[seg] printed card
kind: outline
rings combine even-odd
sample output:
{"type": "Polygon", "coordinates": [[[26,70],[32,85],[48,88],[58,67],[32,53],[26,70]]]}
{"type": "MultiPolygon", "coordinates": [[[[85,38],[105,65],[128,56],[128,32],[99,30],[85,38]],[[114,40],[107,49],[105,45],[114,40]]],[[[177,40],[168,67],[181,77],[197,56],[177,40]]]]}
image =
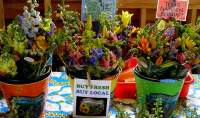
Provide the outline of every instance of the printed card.
{"type": "Polygon", "coordinates": [[[108,117],[109,107],[110,103],[111,85],[111,81],[99,80],[91,80],[91,82],[89,85],[89,81],[84,79],[74,79],[74,99],[73,106],[74,110],[73,115],[75,117],[97,117],[104,118],[108,117]]]}
{"type": "Polygon", "coordinates": [[[188,8],[189,0],[158,0],[157,8],[156,17],[157,18],[162,18],[167,19],[172,18],[176,18],[176,20],[185,21],[186,21],[187,14],[188,8]]]}
{"type": "Polygon", "coordinates": [[[92,16],[93,20],[99,19],[98,18],[98,17],[101,12],[105,12],[109,14],[108,15],[112,18],[114,15],[115,17],[116,11],[116,0],[82,0],[82,20],[84,20],[85,21],[87,17],[88,13],[89,14],[92,16]]]}

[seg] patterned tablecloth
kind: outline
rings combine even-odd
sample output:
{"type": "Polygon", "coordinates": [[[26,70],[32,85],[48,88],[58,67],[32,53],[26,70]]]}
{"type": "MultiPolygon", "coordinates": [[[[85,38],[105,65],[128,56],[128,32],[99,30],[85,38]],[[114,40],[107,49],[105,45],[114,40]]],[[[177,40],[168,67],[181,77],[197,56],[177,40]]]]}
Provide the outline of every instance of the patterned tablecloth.
{"type": "MultiPolygon", "coordinates": [[[[67,78],[65,73],[59,72],[54,72],[51,74],[51,78],[49,84],[49,88],[48,95],[45,108],[45,118],[65,118],[70,117],[71,114],[73,110],[73,107],[72,102],[73,98],[71,93],[71,89],[69,84],[69,80],[67,78]]],[[[198,79],[195,80],[195,81],[190,88],[188,96],[188,98],[186,101],[187,106],[191,107],[192,108],[196,108],[198,113],[199,117],[200,118],[200,82],[200,77],[197,77],[199,75],[195,75],[198,79]]],[[[119,104],[123,106],[126,111],[131,115],[131,118],[135,118],[135,113],[136,109],[131,105],[136,102],[134,101],[136,100],[125,100],[115,99],[113,105],[119,104]]],[[[6,112],[9,110],[4,99],[0,101],[0,112],[6,112]]],[[[115,118],[116,115],[116,111],[112,108],[111,108],[109,116],[111,117],[109,118],[115,118]]]]}

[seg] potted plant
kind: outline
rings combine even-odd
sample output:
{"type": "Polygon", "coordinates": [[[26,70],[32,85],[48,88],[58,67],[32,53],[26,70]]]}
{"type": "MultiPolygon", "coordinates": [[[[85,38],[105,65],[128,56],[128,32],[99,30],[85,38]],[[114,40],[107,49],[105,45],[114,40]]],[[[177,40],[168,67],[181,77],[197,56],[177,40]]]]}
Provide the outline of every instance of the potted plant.
{"type": "Polygon", "coordinates": [[[196,50],[195,54],[191,53],[189,56],[191,57],[187,64],[184,66],[186,67],[190,70],[187,76],[184,81],[184,84],[179,97],[184,99],[187,98],[188,93],[190,85],[194,82],[194,75],[193,77],[192,73],[196,74],[199,73],[200,67],[199,62],[200,64],[200,47],[199,49],[200,44],[199,37],[200,39],[199,30],[200,28],[198,22],[200,21],[198,20],[197,19],[197,24],[195,25],[188,24],[184,25],[184,29],[185,31],[183,35],[187,36],[192,39],[193,39],[193,42],[191,42],[189,47],[192,48],[197,48],[194,50],[196,50]]]}
{"type": "MultiPolygon", "coordinates": [[[[62,20],[64,25],[63,30],[58,30],[57,35],[54,35],[54,38],[58,45],[56,50],[56,54],[60,57],[60,59],[66,67],[66,71],[70,80],[70,84],[73,91],[74,87],[74,80],[78,78],[79,79],[87,79],[89,84],[93,80],[107,80],[111,81],[112,86],[111,87],[111,92],[115,92],[114,91],[117,81],[117,76],[123,66],[122,51],[122,46],[125,45],[126,39],[125,37],[120,37],[120,33],[125,32],[129,33],[131,28],[128,28],[128,24],[130,23],[130,19],[132,15],[127,12],[124,12],[121,17],[117,16],[113,19],[109,19],[108,15],[104,13],[100,14],[98,21],[100,25],[98,26],[99,30],[95,30],[96,26],[93,26],[92,18],[89,14],[85,23],[79,19],[79,15],[75,12],[69,11],[67,6],[60,6],[57,14],[62,20]]],[[[91,112],[81,104],[84,109],[81,110],[81,112],[85,110],[88,114],[91,112]]],[[[90,102],[95,103],[89,99],[87,99],[88,105],[90,102]]],[[[89,108],[91,109],[95,106],[91,105],[88,106],[94,106],[89,108]]],[[[98,113],[92,113],[93,115],[98,113]]],[[[99,102],[94,102],[97,103],[99,102]]]]}
{"type": "Polygon", "coordinates": [[[38,7],[38,3],[36,1],[28,0],[27,2],[29,6],[25,6],[24,9],[23,16],[19,15],[16,20],[9,24],[6,30],[2,31],[1,35],[0,58],[0,75],[1,89],[5,98],[6,98],[8,104],[10,107],[11,101],[15,100],[16,111],[19,112],[14,116],[21,118],[26,117],[37,118],[42,116],[46,95],[47,93],[48,81],[48,77],[51,71],[51,67],[47,62],[49,58],[49,55],[52,51],[52,41],[50,38],[54,31],[55,26],[53,22],[51,21],[50,17],[43,18],[40,16],[40,12],[35,10],[36,7],[38,7]]]}
{"type": "Polygon", "coordinates": [[[69,11],[68,6],[62,7],[64,6],[59,6],[57,15],[62,19],[64,25],[63,30],[58,30],[58,34],[54,36],[55,41],[58,45],[57,51],[60,58],[66,67],[68,75],[72,77],[76,77],[88,79],[93,79],[97,80],[102,79],[114,75],[118,73],[123,64],[122,55],[122,46],[125,45],[126,38],[125,36],[131,31],[131,27],[128,27],[129,25],[132,14],[127,13],[129,12],[124,12],[120,17],[118,16],[113,19],[109,19],[106,13],[102,13],[99,17],[98,21],[100,24],[99,28],[99,32],[94,32],[92,24],[92,19],[89,15],[86,22],[80,21],[78,12],[69,11]]]}
{"type": "Polygon", "coordinates": [[[169,117],[176,105],[176,102],[183,84],[183,81],[189,69],[185,67],[189,61],[193,58],[189,55],[195,55],[197,50],[192,39],[187,35],[185,35],[185,30],[183,25],[177,21],[173,20],[163,21],[165,20],[157,20],[153,25],[149,25],[139,30],[137,37],[133,42],[132,45],[133,46],[130,50],[131,53],[138,58],[138,64],[134,71],[135,76],[136,80],[137,94],[137,100],[142,104],[146,103],[149,108],[153,107],[156,98],[161,98],[163,103],[163,110],[164,108],[163,115],[165,117],[169,117]]]}

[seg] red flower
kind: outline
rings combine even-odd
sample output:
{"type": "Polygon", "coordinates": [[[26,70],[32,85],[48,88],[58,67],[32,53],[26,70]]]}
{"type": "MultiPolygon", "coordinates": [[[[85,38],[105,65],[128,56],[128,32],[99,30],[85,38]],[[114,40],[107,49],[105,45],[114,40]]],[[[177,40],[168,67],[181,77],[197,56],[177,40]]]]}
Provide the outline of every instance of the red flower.
{"type": "Polygon", "coordinates": [[[104,58],[102,58],[100,62],[101,65],[106,68],[109,68],[110,64],[109,61],[104,58]]]}
{"type": "Polygon", "coordinates": [[[182,62],[183,64],[186,58],[185,54],[183,53],[177,53],[176,57],[180,64],[181,63],[182,65],[182,62]]]}
{"type": "Polygon", "coordinates": [[[156,65],[161,65],[163,62],[163,57],[161,56],[157,58],[156,61],[156,65]]]}

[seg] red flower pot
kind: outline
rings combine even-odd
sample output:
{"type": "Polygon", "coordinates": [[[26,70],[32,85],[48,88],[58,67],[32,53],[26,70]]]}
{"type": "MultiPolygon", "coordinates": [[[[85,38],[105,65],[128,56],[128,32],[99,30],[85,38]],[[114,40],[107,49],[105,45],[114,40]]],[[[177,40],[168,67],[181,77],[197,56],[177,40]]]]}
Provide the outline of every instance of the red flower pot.
{"type": "Polygon", "coordinates": [[[189,72],[186,78],[185,79],[182,89],[180,93],[179,98],[185,99],[187,97],[190,86],[194,81],[194,79],[191,73],[189,72]]]}
{"type": "Polygon", "coordinates": [[[133,73],[133,69],[128,69],[123,71],[122,71],[120,75],[119,76],[116,89],[115,88],[114,97],[117,98],[136,98],[136,86],[135,79],[133,73]]]}

